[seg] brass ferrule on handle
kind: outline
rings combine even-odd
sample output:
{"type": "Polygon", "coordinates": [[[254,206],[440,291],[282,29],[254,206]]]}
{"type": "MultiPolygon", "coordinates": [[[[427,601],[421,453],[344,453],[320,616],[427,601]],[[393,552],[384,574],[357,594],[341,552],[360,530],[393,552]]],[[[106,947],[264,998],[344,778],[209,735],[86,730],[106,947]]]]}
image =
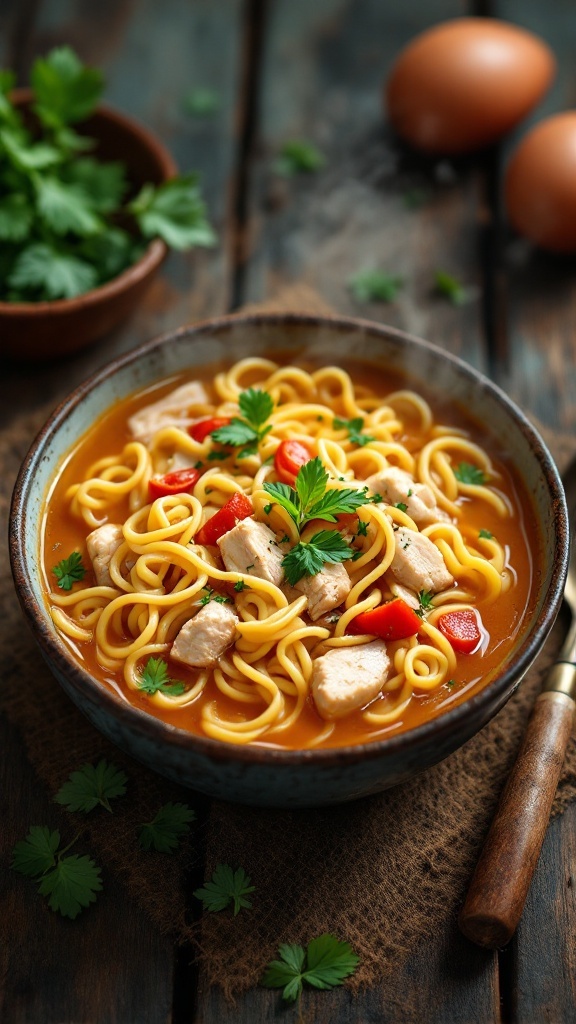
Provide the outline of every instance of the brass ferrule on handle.
{"type": "Polygon", "coordinates": [[[546,678],[543,689],[543,693],[552,692],[556,692],[564,694],[576,702],[576,665],[570,662],[558,661],[552,667],[546,678]]]}

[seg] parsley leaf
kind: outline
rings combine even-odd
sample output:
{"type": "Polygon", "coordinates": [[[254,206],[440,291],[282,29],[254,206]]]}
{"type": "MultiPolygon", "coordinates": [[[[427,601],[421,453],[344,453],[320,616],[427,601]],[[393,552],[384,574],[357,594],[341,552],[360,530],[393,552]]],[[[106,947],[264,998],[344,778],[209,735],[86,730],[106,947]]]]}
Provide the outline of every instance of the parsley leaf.
{"type": "Polygon", "coordinates": [[[99,804],[111,812],[110,800],[126,793],[127,775],[115,766],[102,759],[95,765],[87,763],[78,770],[71,773],[68,781],[63,784],[54,798],[56,802],[66,807],[70,812],[83,811],[87,814],[99,804]]]}
{"type": "Polygon", "coordinates": [[[170,696],[180,696],[185,690],[185,686],[182,681],[170,679],[167,663],[161,659],[157,659],[150,657],[143,669],[138,685],[139,689],[150,695],[161,692],[170,696]]]}
{"type": "Polygon", "coordinates": [[[90,205],[93,210],[104,214],[111,213],[118,208],[128,187],[124,164],[117,162],[111,162],[103,163],[91,157],[79,158],[62,170],[62,177],[67,184],[79,187],[84,195],[90,197],[90,205]]]}
{"type": "Polygon", "coordinates": [[[88,195],[78,186],[64,184],[54,176],[46,176],[35,179],[38,212],[43,220],[57,235],[65,235],[69,232],[73,232],[80,236],[86,236],[97,233],[102,227],[101,221],[92,211],[88,195]]]}
{"type": "Polygon", "coordinates": [[[0,240],[18,242],[22,241],[28,237],[32,226],[33,214],[26,196],[21,193],[15,193],[4,196],[0,201],[0,240]]]}
{"type": "Polygon", "coordinates": [[[356,536],[362,536],[367,537],[368,533],[368,522],[361,519],[359,519],[358,523],[358,527],[357,531],[356,536]]]}
{"type": "Polygon", "coordinates": [[[491,539],[493,538],[493,534],[489,531],[483,528],[479,531],[479,538],[487,539],[491,539]]]}
{"type": "Polygon", "coordinates": [[[246,589],[250,589],[250,587],[244,580],[240,579],[234,584],[234,590],[239,593],[246,589]]]}
{"type": "Polygon", "coordinates": [[[233,912],[235,917],[239,912],[241,908],[251,909],[253,903],[245,897],[255,890],[255,886],[250,885],[251,880],[242,867],[233,870],[228,864],[218,864],[213,872],[212,879],[202,887],[194,891],[193,895],[202,901],[205,910],[215,912],[225,909],[232,901],[234,906],[233,912]]]}
{"type": "Polygon", "coordinates": [[[396,502],[398,503],[395,503],[394,507],[400,510],[401,512],[406,513],[408,507],[406,503],[400,502],[396,502]]]}
{"type": "Polygon", "coordinates": [[[70,47],[62,46],[51,51],[47,57],[37,59],[32,67],[31,81],[36,97],[35,111],[43,123],[52,127],[85,120],[94,110],[100,98],[104,83],[101,71],[84,66],[70,47]]]}
{"type": "Polygon", "coordinates": [[[153,819],[149,822],[141,825],[139,833],[139,843],[142,849],[147,851],[153,849],[159,852],[172,853],[178,846],[181,838],[190,832],[190,824],[196,817],[195,812],[186,804],[169,802],[161,807],[153,819]]]}
{"type": "Polygon", "coordinates": [[[273,399],[268,393],[258,389],[250,388],[239,395],[238,403],[242,417],[233,417],[230,423],[218,428],[212,432],[211,436],[218,443],[243,449],[238,453],[237,458],[256,453],[258,444],[272,428],[265,425],[270,417],[274,407],[273,399]]]}
{"type": "Polygon", "coordinates": [[[366,270],[356,274],[347,282],[356,300],[360,302],[379,301],[388,303],[393,302],[404,283],[401,277],[378,270],[366,270]]]}
{"type": "Polygon", "coordinates": [[[322,570],[324,563],[338,563],[354,557],[355,552],[337,530],[322,530],[314,535],[309,542],[299,541],[284,557],[282,562],[288,582],[293,586],[306,575],[313,576],[322,570]]]}
{"type": "Polygon", "coordinates": [[[365,421],[360,417],[347,420],[335,417],[333,421],[333,426],[335,430],[344,429],[348,430],[349,439],[354,443],[362,447],[375,440],[375,437],[361,433],[365,421]]]}
{"type": "Polygon", "coordinates": [[[69,557],[61,560],[52,570],[57,580],[57,585],[62,589],[67,591],[71,590],[74,583],[82,580],[85,576],[86,570],[82,562],[82,555],[75,550],[69,557]]]}
{"type": "Polygon", "coordinates": [[[486,478],[482,470],[472,464],[462,461],[454,471],[455,478],[462,483],[469,485],[474,485],[479,486],[485,484],[486,478]]]}
{"type": "Polygon", "coordinates": [[[156,187],[146,184],[128,206],[128,210],[133,214],[145,239],[159,237],[168,245],[177,250],[183,250],[195,245],[200,246],[213,246],[216,241],[216,236],[206,217],[205,204],[201,198],[196,175],[190,174],[182,177],[172,179],[156,187]]]}
{"type": "Polygon", "coordinates": [[[38,291],[37,298],[46,299],[72,298],[88,291],[97,284],[97,274],[95,268],[78,257],[59,252],[55,248],[44,243],[35,243],[23,250],[17,258],[8,280],[11,287],[18,289],[29,289],[38,291]]]}
{"type": "Polygon", "coordinates": [[[316,518],[322,518],[335,523],[337,514],[353,512],[361,505],[370,502],[365,489],[359,491],[348,488],[325,490],[329,477],[319,457],[310,460],[301,467],[296,478],[296,490],[285,483],[264,483],[263,488],[275,501],[288,512],[299,530],[307,522],[316,518]]]}
{"type": "Polygon", "coordinates": [[[425,591],[423,590],[418,593],[419,607],[416,613],[420,618],[423,618],[424,614],[432,609],[433,605],[433,599],[434,595],[432,591],[425,591]]]}
{"type": "Polygon", "coordinates": [[[313,173],[321,169],[325,163],[325,158],[315,145],[304,141],[292,140],[285,143],[282,147],[274,166],[276,173],[288,177],[301,172],[313,173]]]}
{"type": "Polygon", "coordinates": [[[89,856],[65,855],[70,846],[59,852],[60,834],[57,830],[51,831],[47,826],[31,826],[27,838],[17,843],[13,850],[12,869],[34,879],[39,883],[38,893],[49,897],[48,902],[51,909],[60,912],[63,916],[75,919],[83,908],[95,901],[97,892],[102,889],[100,870],[89,856]]]}
{"type": "Polygon", "coordinates": [[[328,932],[309,942],[306,951],[298,944],[282,944],[278,951],[281,959],[272,961],[268,966],[261,982],[267,988],[283,988],[282,997],[288,1001],[294,1001],[301,995],[304,981],[318,989],[331,989],[341,984],[346,977],[353,973],[361,959],[352,949],[349,943],[341,941],[328,932]]]}

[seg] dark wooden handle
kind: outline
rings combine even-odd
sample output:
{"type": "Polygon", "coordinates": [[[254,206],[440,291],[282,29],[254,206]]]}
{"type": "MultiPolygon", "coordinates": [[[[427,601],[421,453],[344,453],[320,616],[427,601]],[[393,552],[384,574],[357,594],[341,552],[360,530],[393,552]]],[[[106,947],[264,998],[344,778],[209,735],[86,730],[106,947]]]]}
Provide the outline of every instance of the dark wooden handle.
{"type": "Polygon", "coordinates": [[[535,704],[521,749],[502,796],[473,877],[466,900],[459,917],[459,926],[464,935],[479,945],[489,948],[500,948],[509,941],[518,924],[549,820],[550,812],[572,727],[575,703],[567,694],[548,691],[541,694],[535,704]]]}

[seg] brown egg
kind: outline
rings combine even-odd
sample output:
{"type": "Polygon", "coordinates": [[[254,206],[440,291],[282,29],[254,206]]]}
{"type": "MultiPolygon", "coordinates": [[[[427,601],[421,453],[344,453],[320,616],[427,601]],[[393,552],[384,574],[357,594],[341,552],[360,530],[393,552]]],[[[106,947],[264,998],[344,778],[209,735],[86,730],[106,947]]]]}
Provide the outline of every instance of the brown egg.
{"type": "Polygon", "coordinates": [[[555,72],[555,60],[549,47],[537,37],[520,27],[493,19],[469,17],[452,20],[433,27],[415,38],[401,53],[394,64],[386,86],[385,99],[390,120],[399,135],[416,147],[431,153],[456,154],[472,151],[494,142],[516,125],[535,105],[548,89],[555,72]]]}
{"type": "Polygon", "coordinates": [[[576,251],[576,111],[569,111],[551,117],[539,123],[522,140],[512,156],[505,175],[505,202],[510,221],[518,231],[542,247],[558,252],[576,251]]]}

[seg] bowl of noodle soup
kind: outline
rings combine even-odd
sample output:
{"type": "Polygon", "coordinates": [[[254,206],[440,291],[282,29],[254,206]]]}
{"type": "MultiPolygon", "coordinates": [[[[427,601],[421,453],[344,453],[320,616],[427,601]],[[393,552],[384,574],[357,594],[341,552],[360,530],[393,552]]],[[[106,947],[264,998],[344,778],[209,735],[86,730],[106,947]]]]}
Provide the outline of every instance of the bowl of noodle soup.
{"type": "Polygon", "coordinates": [[[560,608],[568,554],[567,510],[557,470],[540,436],[505,395],[468,365],[428,343],[391,328],[359,320],[282,314],[226,317],[178,330],[116,360],[70,394],[41,431],[23,464],[14,492],[10,529],[11,560],[17,593],[45,660],[65,691],[98,729],[134,757],[178,782],[212,796],[257,805],[300,807],[343,802],[397,784],[447,756],[480,729],[505,703],[537,655],[560,608]]]}

